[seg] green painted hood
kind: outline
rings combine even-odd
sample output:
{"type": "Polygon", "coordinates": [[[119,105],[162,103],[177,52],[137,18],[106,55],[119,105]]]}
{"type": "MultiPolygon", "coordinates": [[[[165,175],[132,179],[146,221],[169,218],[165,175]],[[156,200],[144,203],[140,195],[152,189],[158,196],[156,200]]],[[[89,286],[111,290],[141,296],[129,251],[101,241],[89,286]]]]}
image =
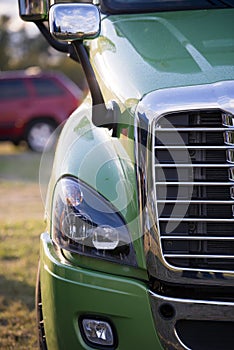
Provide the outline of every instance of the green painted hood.
{"type": "Polygon", "coordinates": [[[234,9],[212,10],[155,13],[151,14],[121,15],[112,16],[104,18],[102,22],[102,35],[91,44],[91,56],[96,70],[102,84],[110,89],[114,95],[124,102],[128,99],[140,98],[145,94],[154,90],[173,87],[212,83],[217,81],[234,79],[234,9]]]}

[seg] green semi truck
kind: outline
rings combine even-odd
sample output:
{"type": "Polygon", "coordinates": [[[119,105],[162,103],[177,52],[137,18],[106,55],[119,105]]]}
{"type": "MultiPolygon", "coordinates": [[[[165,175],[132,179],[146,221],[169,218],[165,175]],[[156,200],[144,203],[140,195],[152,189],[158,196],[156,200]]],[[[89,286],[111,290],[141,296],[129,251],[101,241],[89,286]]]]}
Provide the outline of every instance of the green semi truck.
{"type": "Polygon", "coordinates": [[[37,283],[36,301],[40,349],[52,350],[107,349],[133,350],[154,349],[230,350],[234,348],[234,33],[234,0],[228,0],[173,0],[101,0],[94,3],[35,0],[19,0],[21,19],[34,22],[53,47],[69,54],[71,58],[80,62],[85,72],[90,92],[80,107],[73,113],[64,126],[58,142],[46,200],[47,231],[40,236],[40,262],[37,283]]]}

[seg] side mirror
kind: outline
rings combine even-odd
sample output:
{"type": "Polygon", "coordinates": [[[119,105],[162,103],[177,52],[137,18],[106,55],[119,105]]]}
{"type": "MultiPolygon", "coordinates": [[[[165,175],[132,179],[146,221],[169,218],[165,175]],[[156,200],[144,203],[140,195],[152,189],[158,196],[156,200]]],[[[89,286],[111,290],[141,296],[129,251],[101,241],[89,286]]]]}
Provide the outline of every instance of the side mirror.
{"type": "Polygon", "coordinates": [[[37,21],[46,20],[48,16],[49,5],[48,4],[48,0],[18,0],[19,6],[19,13],[21,18],[25,21],[37,21]]]}
{"type": "Polygon", "coordinates": [[[82,3],[59,3],[54,5],[50,8],[49,15],[49,24],[50,32],[53,37],[58,40],[65,41],[69,42],[77,40],[91,39],[97,37],[100,32],[100,14],[98,9],[95,5],[82,3]]]}

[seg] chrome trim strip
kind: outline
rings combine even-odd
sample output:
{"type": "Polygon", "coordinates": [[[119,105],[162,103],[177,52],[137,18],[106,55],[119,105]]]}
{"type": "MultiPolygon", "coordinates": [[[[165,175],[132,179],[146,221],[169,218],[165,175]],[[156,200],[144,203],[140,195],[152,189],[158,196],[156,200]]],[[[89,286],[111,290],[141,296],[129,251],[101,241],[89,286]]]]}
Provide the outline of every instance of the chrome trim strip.
{"type": "Polygon", "coordinates": [[[227,130],[229,131],[225,131],[224,136],[225,140],[224,138],[224,143],[227,145],[233,146],[234,144],[234,131],[227,130]]]}
{"type": "Polygon", "coordinates": [[[234,81],[232,80],[212,84],[191,86],[171,88],[154,91],[145,96],[139,104],[136,111],[137,115],[145,115],[150,124],[156,117],[156,123],[158,118],[158,117],[173,112],[181,112],[190,110],[193,111],[205,109],[208,110],[219,109],[231,114],[234,114],[234,81]]]}
{"type": "MultiPolygon", "coordinates": [[[[155,167],[164,168],[162,167],[179,168],[177,167],[184,168],[188,168],[188,167],[192,168],[196,167],[198,168],[202,167],[209,168],[215,167],[216,168],[225,168],[232,169],[232,166],[229,164],[224,163],[222,164],[216,164],[202,163],[196,164],[198,163],[175,163],[177,164],[169,163],[158,163],[154,165],[155,167]]],[[[180,183],[179,181],[178,184],[180,183]]],[[[234,166],[233,167],[234,169],[234,166]]]]}
{"type": "Polygon", "coordinates": [[[157,131],[155,132],[169,132],[186,131],[184,132],[191,131],[195,132],[197,131],[214,132],[219,131],[217,132],[223,131],[227,131],[233,133],[229,128],[218,128],[202,127],[196,127],[190,128],[192,127],[182,128],[176,128],[176,129],[172,127],[173,128],[166,128],[160,127],[162,128],[157,128],[157,131]]]}
{"type": "Polygon", "coordinates": [[[222,116],[222,123],[225,127],[226,126],[230,128],[233,128],[234,126],[234,119],[233,115],[227,113],[223,113],[222,116]]]}
{"type": "MultiPolygon", "coordinates": [[[[191,222],[195,221],[199,221],[199,222],[203,221],[208,222],[234,222],[234,219],[215,218],[207,218],[201,217],[203,218],[183,218],[183,221],[187,221],[187,222],[191,221],[191,222]]],[[[182,218],[178,217],[176,218],[160,218],[157,220],[162,221],[182,221],[182,218]]]]}
{"type": "Polygon", "coordinates": [[[200,204],[234,204],[234,201],[230,200],[218,200],[214,201],[210,200],[204,200],[200,199],[202,200],[157,200],[157,203],[167,203],[165,204],[172,203],[183,204],[183,203],[200,204]]]}
{"type": "Polygon", "coordinates": [[[230,194],[232,199],[234,199],[234,187],[233,185],[230,189],[230,194]]]}
{"type": "Polygon", "coordinates": [[[232,259],[234,257],[234,253],[233,255],[219,255],[199,254],[191,254],[187,253],[189,254],[164,254],[164,257],[171,258],[188,258],[188,257],[193,259],[194,258],[209,258],[214,259],[218,258],[227,259],[232,259]]]}
{"type": "Polygon", "coordinates": [[[216,241],[220,240],[225,241],[234,241],[234,237],[225,237],[207,236],[173,236],[169,236],[161,235],[161,239],[165,240],[169,239],[167,240],[216,240],[216,241]]]}
{"type": "Polygon", "coordinates": [[[197,146],[187,146],[179,145],[177,146],[171,145],[162,146],[158,145],[160,146],[155,146],[154,149],[184,149],[182,150],[191,149],[208,149],[213,150],[214,148],[220,150],[233,150],[233,148],[232,147],[227,145],[228,146],[207,146],[203,145],[197,146]]]}
{"type": "MultiPolygon", "coordinates": [[[[154,291],[149,291],[150,297],[161,299],[164,303],[166,301],[170,303],[176,303],[174,302],[181,303],[190,305],[192,304],[199,305],[216,306],[221,306],[234,307],[234,300],[233,302],[219,301],[201,300],[193,299],[175,298],[164,296],[162,296],[158,294],[153,292],[154,291]]],[[[228,319],[234,321],[234,313],[230,313],[232,312],[229,309],[230,316],[228,319]]],[[[224,320],[226,319],[225,314],[224,316],[223,313],[216,319],[224,320]]],[[[209,317],[205,317],[205,319],[209,319],[209,317]]],[[[194,319],[196,319],[196,317],[194,314],[194,319]]],[[[203,316],[207,316],[209,315],[205,315],[203,316]]],[[[200,311],[202,310],[197,310],[200,311]]]]}
{"type": "MultiPolygon", "coordinates": [[[[180,186],[195,185],[202,186],[224,186],[233,185],[233,182],[199,182],[193,181],[195,182],[180,182],[180,186]]],[[[157,183],[160,185],[178,185],[178,182],[162,182],[158,181],[157,183]]]]}
{"type": "Polygon", "coordinates": [[[232,163],[230,164],[234,164],[234,149],[232,148],[228,148],[227,151],[227,162],[232,163]]]}
{"type": "Polygon", "coordinates": [[[231,167],[230,165],[229,172],[229,179],[230,181],[234,181],[234,167],[231,167]]]}

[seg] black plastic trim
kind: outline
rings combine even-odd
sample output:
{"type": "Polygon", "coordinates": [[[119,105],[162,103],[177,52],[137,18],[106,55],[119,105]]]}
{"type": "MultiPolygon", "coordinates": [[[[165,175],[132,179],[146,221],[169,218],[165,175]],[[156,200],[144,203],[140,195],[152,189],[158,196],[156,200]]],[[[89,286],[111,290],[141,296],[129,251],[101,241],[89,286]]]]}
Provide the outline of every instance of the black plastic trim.
{"type": "Polygon", "coordinates": [[[162,12],[182,11],[195,10],[218,9],[230,8],[234,7],[234,1],[221,1],[217,0],[211,1],[207,1],[206,5],[202,6],[197,0],[195,5],[193,0],[190,4],[177,4],[176,6],[174,1],[168,1],[168,5],[161,5],[156,6],[154,3],[153,7],[151,2],[148,3],[146,2],[133,5],[132,3],[124,3],[123,7],[114,4],[115,1],[110,0],[101,1],[101,12],[108,14],[130,14],[139,13],[162,12]]]}
{"type": "Polygon", "coordinates": [[[176,324],[176,331],[179,338],[189,349],[198,350],[221,350],[219,349],[232,350],[233,348],[233,342],[234,322],[230,321],[224,321],[202,320],[179,320],[176,324]]]}
{"type": "Polygon", "coordinates": [[[167,297],[188,299],[199,300],[217,301],[226,302],[234,302],[234,287],[214,286],[202,285],[196,286],[198,285],[189,285],[187,286],[179,284],[167,283],[162,282],[151,277],[149,285],[149,289],[154,293],[167,297]]]}

